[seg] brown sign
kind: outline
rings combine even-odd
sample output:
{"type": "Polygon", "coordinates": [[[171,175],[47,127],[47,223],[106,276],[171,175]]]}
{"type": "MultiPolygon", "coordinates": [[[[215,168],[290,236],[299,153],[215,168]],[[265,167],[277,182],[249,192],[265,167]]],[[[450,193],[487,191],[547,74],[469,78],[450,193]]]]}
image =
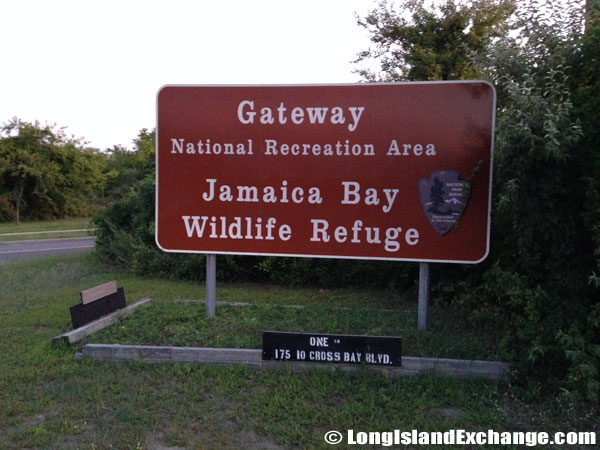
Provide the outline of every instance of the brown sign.
{"type": "Polygon", "coordinates": [[[158,93],[156,242],[164,251],[181,252],[328,257],[477,263],[487,256],[489,243],[491,175],[495,98],[495,90],[487,81],[384,84],[286,86],[164,86],[158,93]]]}

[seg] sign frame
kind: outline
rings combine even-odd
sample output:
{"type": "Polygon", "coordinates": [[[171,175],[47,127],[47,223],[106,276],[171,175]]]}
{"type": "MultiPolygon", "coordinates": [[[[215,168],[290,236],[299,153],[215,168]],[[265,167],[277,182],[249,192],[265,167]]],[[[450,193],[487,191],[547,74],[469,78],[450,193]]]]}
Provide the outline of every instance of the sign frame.
{"type": "Polygon", "coordinates": [[[460,81],[407,82],[391,83],[370,83],[366,84],[360,83],[326,84],[229,84],[225,85],[213,84],[168,84],[161,87],[157,93],[156,102],[156,115],[157,119],[156,138],[156,164],[155,219],[155,242],[160,250],[171,253],[180,253],[214,255],[218,254],[227,255],[268,256],[314,258],[395,261],[467,264],[476,264],[482,262],[488,256],[490,249],[491,209],[493,174],[494,144],[496,115],[496,105],[497,97],[495,87],[487,80],[462,80],[460,81]],[[340,87],[423,85],[472,84],[477,83],[487,85],[492,91],[493,98],[492,103],[489,151],[489,163],[488,186],[485,239],[485,251],[482,257],[476,260],[450,259],[401,257],[391,256],[382,257],[378,256],[359,256],[339,254],[324,254],[290,253],[262,251],[257,252],[210,250],[198,250],[167,248],[159,243],[159,171],[159,151],[160,139],[159,130],[160,126],[159,97],[163,89],[171,87],[180,88],[273,88],[331,87],[333,88],[340,87]]]}

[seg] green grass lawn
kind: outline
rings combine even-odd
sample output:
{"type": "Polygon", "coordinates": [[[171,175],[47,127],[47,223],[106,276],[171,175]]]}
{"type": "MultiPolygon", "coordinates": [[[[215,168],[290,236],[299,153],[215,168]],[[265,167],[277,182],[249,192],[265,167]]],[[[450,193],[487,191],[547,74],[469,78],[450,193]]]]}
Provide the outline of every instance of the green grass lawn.
{"type": "MultiPolygon", "coordinates": [[[[394,334],[404,338],[406,355],[493,358],[500,356],[493,330],[468,330],[459,319],[461,312],[453,312],[433,302],[429,332],[415,333],[416,301],[388,291],[366,291],[301,289],[256,285],[218,284],[217,300],[253,303],[246,307],[218,306],[215,319],[205,319],[203,305],[175,303],[174,299],[203,299],[204,285],[133,277],[100,265],[89,253],[4,263],[0,272],[0,448],[5,449],[196,449],[299,449],[328,448],[322,437],[329,430],[385,431],[400,430],[445,431],[451,429],[513,431],[597,431],[598,409],[571,405],[560,399],[541,398],[530,404],[516,398],[507,383],[452,379],[430,373],[419,377],[393,378],[367,370],[354,373],[319,371],[294,373],[284,369],[266,372],[235,366],[113,364],[74,360],[74,355],[81,346],[53,348],[50,339],[70,328],[69,306],[78,302],[79,291],[113,279],[124,287],[129,303],[149,295],[154,305],[137,311],[129,318],[89,338],[88,342],[218,346],[259,348],[262,328],[312,332],[394,334]],[[306,305],[302,310],[281,307],[287,304],[306,305]]],[[[361,448],[342,444],[332,448],[361,448]]]]}
{"type": "MultiPolygon", "coordinates": [[[[416,312],[414,306],[406,303],[394,309],[381,310],[372,305],[342,308],[327,305],[328,295],[322,295],[321,299],[326,305],[307,305],[303,308],[291,308],[267,302],[269,297],[258,298],[249,306],[218,305],[216,318],[206,318],[204,304],[182,304],[167,300],[155,302],[152,308],[143,308],[117,326],[108,328],[89,338],[87,342],[205,347],[261,348],[262,330],[343,334],[365,334],[383,336],[399,336],[403,338],[403,353],[412,356],[428,356],[450,358],[485,359],[498,359],[498,353],[493,345],[493,336],[483,335],[472,330],[457,329],[438,315],[435,329],[419,333],[416,329],[416,312]]],[[[223,294],[230,293],[236,294],[244,287],[223,287],[223,294]]]]}
{"type": "Polygon", "coordinates": [[[57,233],[56,231],[69,230],[89,230],[91,226],[89,218],[71,218],[56,220],[22,222],[18,224],[12,222],[8,223],[0,223],[0,241],[8,241],[32,239],[41,239],[71,237],[83,237],[92,234],[90,231],[57,233]],[[50,230],[53,233],[43,233],[50,230]]]}

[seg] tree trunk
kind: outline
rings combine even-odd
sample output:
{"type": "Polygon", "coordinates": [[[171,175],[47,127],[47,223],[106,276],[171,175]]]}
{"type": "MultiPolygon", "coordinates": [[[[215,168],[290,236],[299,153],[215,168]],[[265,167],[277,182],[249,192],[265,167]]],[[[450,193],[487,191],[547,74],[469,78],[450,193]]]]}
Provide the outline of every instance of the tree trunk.
{"type": "Polygon", "coordinates": [[[585,7],[585,31],[589,30],[593,22],[599,20],[600,16],[600,0],[586,0],[585,7]]]}
{"type": "Polygon", "coordinates": [[[20,208],[23,198],[24,190],[24,186],[21,186],[20,190],[18,191],[16,196],[15,197],[15,206],[16,224],[18,225],[20,222],[20,208]]]}

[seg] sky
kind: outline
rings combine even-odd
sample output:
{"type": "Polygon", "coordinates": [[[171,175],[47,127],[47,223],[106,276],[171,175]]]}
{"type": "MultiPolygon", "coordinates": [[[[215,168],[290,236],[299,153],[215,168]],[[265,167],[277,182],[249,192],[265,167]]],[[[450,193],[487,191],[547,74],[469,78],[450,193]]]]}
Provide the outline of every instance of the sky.
{"type": "Polygon", "coordinates": [[[142,128],[154,129],[156,122],[156,93],[164,84],[281,84],[354,83],[361,78],[352,71],[359,67],[352,63],[358,52],[368,49],[370,44],[367,32],[357,25],[355,14],[362,16],[377,5],[374,0],[189,0],[148,1],[126,0],[79,1],[59,0],[19,0],[3,2],[0,26],[0,125],[15,117],[28,122],[36,121],[66,127],[66,134],[87,140],[90,146],[103,150],[118,145],[133,148],[132,142],[142,128]]]}

